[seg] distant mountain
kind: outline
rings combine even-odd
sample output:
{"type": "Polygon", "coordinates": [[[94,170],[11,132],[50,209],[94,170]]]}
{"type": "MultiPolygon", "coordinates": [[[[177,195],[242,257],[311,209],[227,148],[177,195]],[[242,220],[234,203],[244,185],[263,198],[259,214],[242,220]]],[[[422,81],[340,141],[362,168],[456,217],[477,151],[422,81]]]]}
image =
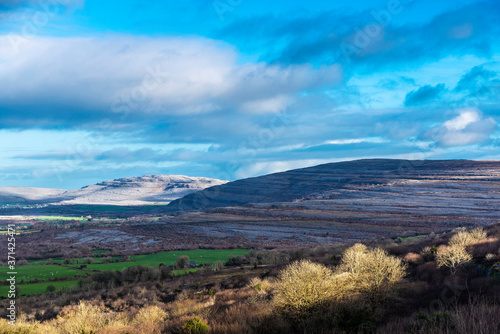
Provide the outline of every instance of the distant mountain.
{"type": "Polygon", "coordinates": [[[326,164],[317,166],[239,180],[205,189],[173,201],[166,208],[172,212],[211,211],[237,213],[241,215],[268,215],[274,212],[277,216],[300,215],[305,218],[332,217],[340,217],[365,216],[374,218],[379,214],[395,213],[456,216],[464,213],[482,219],[498,219],[500,203],[500,161],[436,160],[410,160],[370,159],[326,164]]]}
{"type": "Polygon", "coordinates": [[[63,194],[66,190],[58,189],[43,188],[25,187],[0,187],[0,204],[10,204],[30,202],[34,202],[43,201],[49,198],[53,198],[63,194]]]}
{"type": "Polygon", "coordinates": [[[148,176],[123,178],[110,181],[105,181],[97,184],[84,187],[80,189],[67,191],[58,189],[32,188],[0,187],[0,203],[46,203],[69,204],[103,204],[126,205],[136,205],[159,202],[168,202],[205,188],[226,183],[225,181],[202,177],[191,177],[176,175],[146,175],[148,176]]]}

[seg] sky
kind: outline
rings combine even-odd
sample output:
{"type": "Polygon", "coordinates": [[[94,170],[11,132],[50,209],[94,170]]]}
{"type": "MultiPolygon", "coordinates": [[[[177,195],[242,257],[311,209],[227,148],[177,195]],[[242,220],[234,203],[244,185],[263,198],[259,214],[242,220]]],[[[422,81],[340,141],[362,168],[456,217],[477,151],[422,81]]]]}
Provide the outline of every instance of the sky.
{"type": "Polygon", "coordinates": [[[461,0],[445,1],[415,0],[287,1],[235,0],[161,1],[125,0],[1,0],[0,8],[0,186],[44,187],[74,189],[109,179],[155,174],[175,174],[232,180],[331,162],[367,158],[496,160],[500,158],[500,110],[498,97],[500,90],[500,5],[498,1],[461,0]]]}

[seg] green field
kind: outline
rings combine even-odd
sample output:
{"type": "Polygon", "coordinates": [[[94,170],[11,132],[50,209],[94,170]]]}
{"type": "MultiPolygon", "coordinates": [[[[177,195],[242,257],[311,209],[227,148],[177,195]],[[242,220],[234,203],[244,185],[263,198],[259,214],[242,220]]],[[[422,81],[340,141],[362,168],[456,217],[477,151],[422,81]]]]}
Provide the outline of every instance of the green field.
{"type": "MultiPolygon", "coordinates": [[[[67,222],[75,221],[77,222],[84,223],[89,221],[89,219],[83,216],[34,216],[33,218],[39,221],[46,222],[58,222],[62,221],[67,222]]],[[[95,223],[96,222],[108,222],[118,220],[115,218],[94,218],[91,220],[95,223]]],[[[116,211],[124,211],[122,210],[113,210],[116,211]]],[[[107,211],[111,211],[109,210],[104,210],[107,211]]]]}
{"type": "Polygon", "coordinates": [[[109,250],[96,250],[98,251],[93,251],[92,254],[104,254],[109,252],[109,250]]]}
{"type": "Polygon", "coordinates": [[[130,262],[121,262],[102,264],[91,264],[87,265],[86,270],[94,271],[98,271],[115,270],[121,271],[127,268],[135,266],[140,265],[140,263],[132,262],[128,261],[130,262]]]}
{"type": "Polygon", "coordinates": [[[401,238],[401,240],[416,239],[426,237],[429,235],[416,235],[418,236],[405,237],[401,238]]]}
{"type": "Polygon", "coordinates": [[[78,210],[82,210],[90,213],[98,211],[99,212],[124,212],[132,210],[133,208],[125,206],[109,205],[75,205],[74,208],[78,210]]]}
{"type": "Polygon", "coordinates": [[[186,270],[173,270],[172,273],[174,276],[185,275],[185,274],[198,271],[201,268],[190,268],[186,270]]]}
{"type": "MultiPolygon", "coordinates": [[[[28,261],[32,264],[28,266],[20,266],[16,267],[17,274],[16,280],[20,287],[22,295],[40,294],[45,293],[47,285],[53,285],[58,289],[75,285],[79,281],[74,279],[76,276],[84,276],[92,271],[120,270],[139,265],[156,267],[162,263],[166,265],[174,265],[178,257],[182,255],[188,255],[191,261],[195,261],[197,265],[202,265],[206,263],[213,263],[219,260],[225,262],[229,255],[237,256],[247,254],[249,250],[236,249],[232,250],[207,250],[177,251],[163,252],[155,254],[130,256],[131,261],[123,262],[88,264],[85,270],[74,268],[74,264],[64,266],[58,265],[45,265],[46,260],[36,260],[28,261]],[[35,279],[46,280],[66,276],[72,279],[67,281],[46,282],[26,284],[19,284],[22,279],[26,283],[35,279]]],[[[190,268],[186,270],[172,270],[173,275],[182,275],[199,270],[201,268],[190,268]]],[[[9,277],[7,274],[9,268],[3,265],[0,269],[0,280],[4,281],[9,277]]],[[[8,286],[0,286],[0,296],[6,295],[9,288],[8,286]]],[[[56,263],[63,263],[63,259],[56,258],[52,260],[56,263]]],[[[103,260],[103,258],[93,258],[97,261],[103,260]]],[[[83,258],[77,259],[81,263],[83,258]]],[[[122,257],[115,257],[112,259],[118,259],[122,257]]]]}
{"type": "Polygon", "coordinates": [[[87,218],[86,218],[82,216],[77,217],[63,216],[37,216],[36,219],[42,221],[57,221],[61,220],[65,221],[69,221],[73,220],[78,221],[87,221],[87,218]]]}
{"type": "MultiPolygon", "coordinates": [[[[28,295],[41,294],[46,292],[47,286],[52,285],[56,288],[56,292],[64,288],[76,287],[78,283],[78,280],[69,280],[67,281],[43,282],[40,283],[22,284],[17,285],[21,288],[21,295],[28,295]]],[[[10,287],[8,286],[0,286],[0,297],[7,297],[8,292],[10,287]]]]}
{"type": "Polygon", "coordinates": [[[244,255],[249,252],[249,250],[235,249],[233,250],[204,250],[182,251],[177,251],[163,252],[155,254],[139,255],[131,256],[129,262],[123,262],[103,264],[93,264],[87,265],[87,270],[98,270],[102,271],[107,270],[122,270],[126,268],[138,265],[155,267],[160,264],[169,265],[174,265],[178,257],[182,255],[188,255],[191,261],[195,261],[197,265],[208,263],[213,263],[219,260],[226,262],[228,254],[236,256],[240,255],[244,255]]]}
{"type": "MultiPolygon", "coordinates": [[[[15,268],[17,273],[16,277],[17,283],[24,279],[24,282],[29,282],[35,279],[44,280],[48,280],[52,278],[57,278],[65,276],[69,277],[82,276],[86,274],[82,271],[77,269],[61,266],[55,265],[32,265],[28,266],[19,266],[15,268]]],[[[8,270],[8,266],[2,266],[0,270],[0,281],[4,281],[11,276],[7,275],[8,270]]]]}
{"type": "MultiPolygon", "coordinates": [[[[84,264],[84,260],[87,258],[73,258],[71,264],[68,264],[68,266],[72,266],[84,264]]],[[[31,260],[27,261],[32,265],[42,265],[46,264],[47,260],[45,259],[43,260],[31,260]]],[[[93,263],[105,263],[105,261],[107,261],[106,257],[92,257],[93,261],[93,263]]],[[[54,258],[52,263],[64,264],[64,260],[61,258],[54,258]]],[[[111,260],[115,261],[119,260],[123,257],[118,257],[114,256],[116,257],[111,257],[111,260]]]]}

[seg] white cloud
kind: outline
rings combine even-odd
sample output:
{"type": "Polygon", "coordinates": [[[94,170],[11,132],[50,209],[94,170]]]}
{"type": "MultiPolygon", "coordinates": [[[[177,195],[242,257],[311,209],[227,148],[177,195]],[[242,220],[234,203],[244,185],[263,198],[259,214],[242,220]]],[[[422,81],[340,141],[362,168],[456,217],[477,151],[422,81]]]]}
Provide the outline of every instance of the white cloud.
{"type": "Polygon", "coordinates": [[[327,140],[322,144],[337,145],[355,144],[360,143],[385,143],[390,141],[379,138],[356,138],[354,139],[347,139],[327,140]]]}
{"type": "Polygon", "coordinates": [[[443,125],[445,127],[450,131],[459,131],[463,130],[469,125],[476,122],[480,121],[480,116],[478,111],[474,110],[463,110],[460,115],[453,119],[445,122],[443,125]]]}
{"type": "Polygon", "coordinates": [[[113,36],[105,38],[70,38],[36,37],[30,40],[23,52],[17,53],[10,43],[14,36],[0,36],[0,81],[9,82],[8,89],[0,91],[0,99],[14,103],[25,101],[73,105],[94,110],[111,110],[124,113],[175,114],[194,114],[222,110],[236,110],[253,113],[278,111],[286,106],[298,92],[317,89],[338,82],[340,78],[340,70],[336,65],[316,69],[309,65],[292,65],[284,67],[262,63],[239,63],[237,50],[227,44],[204,38],[153,38],[126,36],[113,36]]]}
{"type": "Polygon", "coordinates": [[[481,112],[475,108],[461,109],[458,116],[450,120],[445,122],[442,126],[433,128],[428,134],[431,140],[438,142],[441,146],[448,147],[478,144],[489,139],[491,135],[497,130],[497,124],[494,119],[490,118],[483,119],[481,112]]]}
{"type": "Polygon", "coordinates": [[[244,102],[241,107],[241,111],[252,113],[273,113],[278,112],[284,110],[288,106],[292,99],[288,96],[281,95],[277,96],[271,98],[244,102]]]}

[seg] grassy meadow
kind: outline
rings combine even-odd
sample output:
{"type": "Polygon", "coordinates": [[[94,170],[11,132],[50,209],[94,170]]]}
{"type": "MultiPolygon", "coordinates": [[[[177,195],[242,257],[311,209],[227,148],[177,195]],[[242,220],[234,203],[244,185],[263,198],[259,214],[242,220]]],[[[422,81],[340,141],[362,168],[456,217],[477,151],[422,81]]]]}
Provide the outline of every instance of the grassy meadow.
{"type": "MultiPolygon", "coordinates": [[[[155,254],[139,255],[131,256],[130,261],[105,263],[109,259],[102,257],[92,257],[92,264],[86,264],[85,268],[80,268],[87,258],[79,258],[71,259],[71,264],[64,264],[64,259],[60,258],[51,259],[54,264],[47,265],[47,260],[32,260],[28,261],[29,265],[16,267],[16,276],[17,282],[21,287],[21,294],[25,295],[40,294],[46,292],[47,285],[53,285],[58,289],[66,287],[74,286],[77,281],[73,278],[87,276],[99,271],[121,271],[127,268],[140,265],[146,267],[157,267],[161,264],[168,265],[174,265],[178,257],[182,255],[186,255],[199,266],[208,263],[212,264],[217,261],[221,261],[225,262],[229,256],[236,256],[248,254],[249,250],[237,249],[230,250],[205,250],[175,251],[163,252],[155,254]],[[61,281],[48,281],[66,276],[69,280],[61,281]],[[27,284],[35,280],[45,281],[27,284]]],[[[172,270],[174,276],[182,275],[196,271],[200,268],[191,268],[184,270],[172,270]]],[[[10,276],[6,274],[9,271],[7,265],[0,267],[0,280],[4,281],[10,276]]],[[[7,296],[8,286],[0,286],[0,296],[7,296]]],[[[122,257],[112,257],[110,261],[118,261],[122,257]]],[[[107,251],[98,251],[93,254],[105,254],[107,251]]]]}

